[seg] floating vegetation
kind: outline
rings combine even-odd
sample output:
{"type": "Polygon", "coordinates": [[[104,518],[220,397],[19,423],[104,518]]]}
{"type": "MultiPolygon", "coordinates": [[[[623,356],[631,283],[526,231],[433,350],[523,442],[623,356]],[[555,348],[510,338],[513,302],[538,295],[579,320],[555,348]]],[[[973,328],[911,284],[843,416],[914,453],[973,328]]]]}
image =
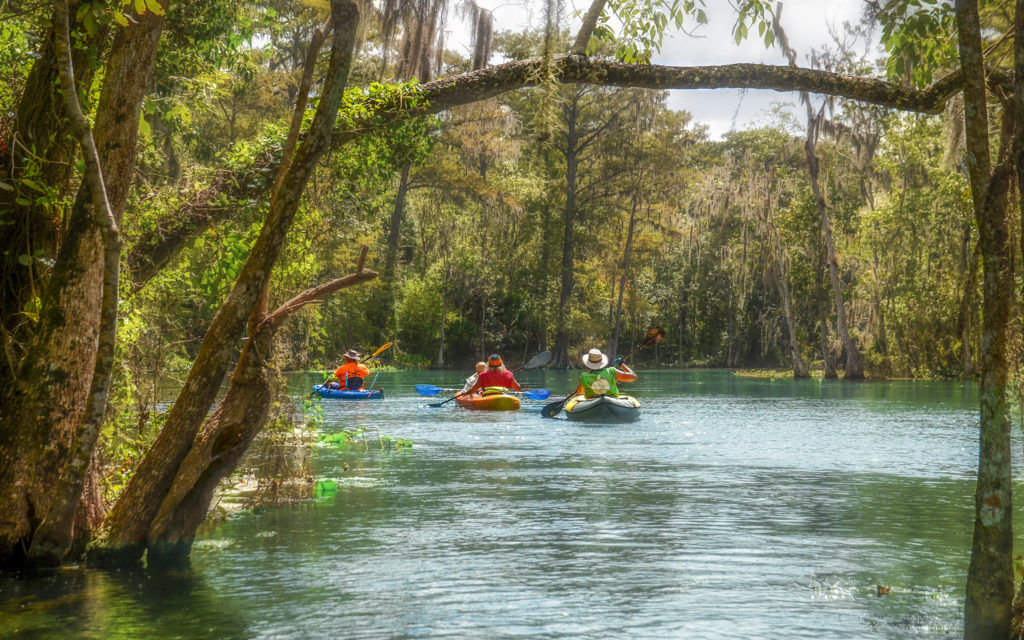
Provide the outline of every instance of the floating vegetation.
{"type": "Polygon", "coordinates": [[[412,439],[396,438],[381,434],[378,428],[374,426],[376,437],[368,436],[368,431],[365,426],[361,425],[352,430],[346,429],[338,432],[321,434],[318,441],[326,446],[357,450],[368,451],[372,448],[376,449],[378,444],[380,451],[392,449],[397,450],[403,450],[412,449],[413,443],[412,439]]]}
{"type": "Polygon", "coordinates": [[[313,497],[315,499],[320,499],[331,498],[337,494],[338,486],[336,481],[329,479],[324,479],[316,482],[314,486],[313,497]]]}
{"type": "Polygon", "coordinates": [[[793,370],[754,369],[749,370],[738,370],[733,372],[734,376],[746,378],[775,380],[778,379],[793,379],[793,370]]]}

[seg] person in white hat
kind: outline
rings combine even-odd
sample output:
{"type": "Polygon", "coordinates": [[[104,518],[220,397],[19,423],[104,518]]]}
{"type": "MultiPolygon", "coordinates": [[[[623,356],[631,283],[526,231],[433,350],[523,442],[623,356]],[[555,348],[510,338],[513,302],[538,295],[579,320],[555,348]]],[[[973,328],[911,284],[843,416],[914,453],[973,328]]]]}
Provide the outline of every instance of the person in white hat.
{"type": "Polygon", "coordinates": [[[617,357],[612,366],[608,366],[608,357],[597,348],[593,348],[582,357],[582,361],[587,370],[580,374],[580,383],[575,393],[589,399],[603,395],[618,397],[617,382],[631,382],[637,380],[637,375],[617,357]]]}

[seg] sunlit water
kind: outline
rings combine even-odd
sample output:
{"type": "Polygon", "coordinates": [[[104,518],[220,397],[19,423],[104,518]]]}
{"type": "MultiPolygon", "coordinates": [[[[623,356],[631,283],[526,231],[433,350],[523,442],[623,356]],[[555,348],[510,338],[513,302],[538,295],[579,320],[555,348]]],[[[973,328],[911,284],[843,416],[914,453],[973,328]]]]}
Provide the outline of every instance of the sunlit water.
{"type": "MultiPolygon", "coordinates": [[[[977,444],[977,398],[973,385],[961,383],[770,381],[738,379],[725,372],[647,372],[629,389],[645,403],[639,423],[598,427],[541,418],[538,404],[516,413],[473,413],[453,405],[433,408],[411,388],[415,381],[456,387],[461,377],[433,372],[381,374],[387,398],[378,402],[323,401],[327,433],[362,424],[369,429],[370,453],[318,446],[314,460],[320,478],[338,482],[338,494],[290,507],[235,516],[195,544],[191,571],[176,575],[68,570],[29,579],[0,578],[0,637],[153,638],[946,638],[960,635],[963,586],[969,551],[977,444]],[[375,451],[376,428],[384,435],[413,439],[412,450],[375,451]],[[889,595],[877,596],[877,585],[892,587],[889,595]]],[[[567,391],[573,382],[559,371],[519,375],[524,384],[567,391]]],[[[294,393],[308,389],[311,378],[295,378],[294,393]]]]}

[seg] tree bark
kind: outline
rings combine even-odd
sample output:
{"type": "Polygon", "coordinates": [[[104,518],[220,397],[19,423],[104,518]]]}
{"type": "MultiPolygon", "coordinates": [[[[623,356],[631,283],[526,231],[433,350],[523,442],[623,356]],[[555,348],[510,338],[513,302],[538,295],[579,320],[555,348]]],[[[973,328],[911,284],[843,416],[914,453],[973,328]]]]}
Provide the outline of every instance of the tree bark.
{"type": "Polygon", "coordinates": [[[586,55],[587,46],[602,12],[608,0],[593,0],[593,1],[586,14],[584,15],[581,27],[577,34],[571,49],[571,54],[576,55],[586,55]]]}
{"type": "MultiPolygon", "coordinates": [[[[1011,636],[1012,601],[1014,594],[1012,548],[1012,474],[1006,345],[1013,290],[1013,269],[1007,208],[1008,193],[1012,172],[1007,161],[1001,162],[992,172],[990,160],[987,103],[982,53],[981,30],[976,0],[957,0],[955,4],[960,58],[963,80],[967,164],[983,262],[983,301],[980,396],[979,461],[975,500],[975,519],[964,606],[964,638],[1006,638],[1011,636]]],[[[1024,51],[1019,42],[1015,46],[1015,67],[1018,73],[1024,69],[1024,51]]],[[[1014,156],[1023,151],[1018,128],[1013,134],[1014,156]]],[[[1021,21],[1024,2],[1017,1],[1015,21],[1021,21]]],[[[1016,104],[1021,104],[1023,87],[1018,86],[1014,93],[1016,104]]],[[[1021,124],[1024,114],[1015,114],[1016,124],[1021,124]]]]}
{"type": "Polygon", "coordinates": [[[765,214],[770,240],[774,254],[774,270],[776,277],[776,281],[783,307],[786,322],[790,348],[791,364],[795,378],[809,378],[810,376],[807,364],[803,360],[797,334],[797,322],[794,314],[789,290],[785,256],[777,228],[772,218],[770,199],[766,196],[765,214]]]}
{"type": "Polygon", "coordinates": [[[404,217],[404,210],[405,200],[409,185],[410,164],[405,164],[401,169],[395,202],[389,224],[388,240],[383,277],[386,283],[391,284],[396,270],[397,258],[401,228],[404,217]]]}
{"type": "Polygon", "coordinates": [[[239,339],[279,256],[305,187],[320,158],[330,145],[335,118],[348,77],[355,46],[359,14],[357,4],[348,0],[332,0],[333,39],[330,66],[313,122],[270,205],[266,221],[228,297],[210,325],[185,384],[169,413],[168,421],[105,521],[102,534],[92,547],[91,554],[96,562],[117,564],[137,562],[145,548],[150,525],[167,494],[172,490],[175,474],[189,451],[223,380],[239,339]]]}
{"type": "MultiPolygon", "coordinates": [[[[952,72],[924,90],[916,90],[879,80],[838,74],[819,70],[755,64],[743,64],[697,67],[676,67],[661,65],[632,65],[578,56],[553,56],[552,62],[555,80],[566,84],[577,83],[662,90],[681,89],[749,88],[829,94],[901,110],[928,113],[941,113],[949,98],[960,91],[960,71],[952,72]]],[[[430,82],[422,86],[423,99],[414,109],[401,102],[368,105],[367,115],[355,119],[349,128],[336,131],[332,144],[336,147],[407,118],[439,112],[538,84],[545,59],[515,61],[430,82]]],[[[221,189],[231,198],[248,199],[267,190],[265,174],[275,172],[273,160],[262,157],[249,171],[236,173],[223,171],[211,187],[202,191],[180,208],[173,222],[137,243],[130,253],[128,264],[136,283],[144,282],[172,259],[184,245],[217,221],[226,219],[235,209],[216,206],[221,189]]],[[[988,79],[1010,87],[1009,81],[1002,75],[994,74],[988,79]]]]}
{"type": "MultiPolygon", "coordinates": [[[[0,329],[3,333],[3,348],[7,351],[6,366],[0,366],[0,387],[8,388],[16,373],[14,364],[24,353],[18,345],[29,342],[34,326],[21,314],[32,297],[41,295],[46,278],[33,258],[27,266],[19,261],[19,255],[34,257],[37,251],[46,258],[55,258],[60,245],[62,232],[62,212],[53,210],[54,204],[38,204],[41,193],[21,180],[27,177],[58,197],[68,196],[72,185],[76,141],[72,131],[67,126],[63,102],[59,93],[58,68],[54,43],[54,28],[50,25],[42,38],[39,53],[29,73],[16,111],[11,139],[4,141],[9,150],[8,157],[0,157],[0,167],[10,169],[1,176],[12,186],[12,190],[0,190],[0,210],[11,223],[0,236],[0,329]]],[[[95,65],[89,63],[95,47],[106,40],[107,29],[103,27],[93,37],[76,28],[74,41],[80,44],[72,52],[73,65],[78,86],[89,86],[95,74],[95,65]]]]}
{"type": "Polygon", "coordinates": [[[55,43],[66,110],[83,154],[86,181],[92,201],[93,223],[103,238],[103,277],[99,337],[91,383],[82,423],[75,433],[68,460],[55,491],[49,510],[33,536],[28,559],[36,564],[58,564],[71,545],[73,523],[77,507],[81,499],[94,450],[104,418],[115,354],[120,265],[120,231],[108,199],[98,152],[91,130],[79,103],[78,92],[74,79],[68,9],[66,1],[57,1],[55,16],[55,43]]]}
{"type": "Polygon", "coordinates": [[[270,360],[276,334],[289,317],[304,306],[337,291],[375,278],[378,273],[363,268],[366,252],[365,247],[355,273],[328,282],[300,293],[263,318],[250,336],[234,371],[225,398],[205,423],[176,472],[170,489],[164,497],[147,533],[147,563],[150,568],[157,567],[179,566],[186,563],[197,531],[209,510],[211,499],[218,484],[234,470],[252,441],[266,425],[273,401],[278,391],[275,382],[277,374],[270,360]]]}
{"type": "Polygon", "coordinates": [[[632,243],[636,224],[637,212],[640,205],[639,201],[640,197],[638,191],[634,196],[628,227],[623,259],[623,264],[614,319],[614,327],[611,339],[608,346],[608,354],[611,359],[616,357],[620,334],[622,310],[625,285],[627,280],[632,250],[632,243]]]}
{"type": "MultiPolygon", "coordinates": [[[[818,121],[812,108],[810,94],[804,90],[801,94],[801,100],[806,106],[807,132],[804,148],[809,177],[822,225],[827,260],[837,314],[837,326],[847,356],[843,379],[864,379],[864,374],[861,356],[849,332],[838,267],[838,257],[832,237],[832,229],[824,195],[820,182],[820,165],[815,150],[818,127],[818,121]]],[[[797,53],[790,45],[780,22],[783,3],[778,1],[773,20],[773,29],[791,67],[797,68],[797,53]]]]}
{"type": "MultiPolygon", "coordinates": [[[[39,520],[49,511],[61,471],[69,458],[72,442],[81,427],[97,358],[100,331],[107,244],[104,231],[96,225],[91,191],[87,180],[79,189],[68,223],[68,231],[44,293],[40,320],[14,384],[5,399],[0,437],[0,562],[20,562],[39,520]]],[[[118,31],[108,57],[94,132],[114,223],[118,225],[127,200],[133,171],[140,110],[164,20],[148,11],[135,17],[132,25],[118,31]]]]}
{"type": "Polygon", "coordinates": [[[560,279],[561,283],[556,326],[556,337],[551,368],[567,368],[571,365],[568,353],[569,342],[568,327],[573,291],[576,202],[576,183],[578,163],[578,133],[576,128],[578,112],[578,93],[576,98],[565,107],[566,117],[566,199],[560,279]]]}
{"type": "Polygon", "coordinates": [[[842,293],[842,285],[839,275],[838,257],[832,235],[832,229],[823,193],[820,184],[820,171],[819,162],[814,150],[815,126],[808,103],[808,130],[805,151],[810,179],[821,221],[826,253],[826,260],[830,276],[837,316],[837,326],[846,354],[844,379],[864,379],[863,363],[857,347],[852,340],[847,323],[846,311],[842,293]]]}
{"type": "Polygon", "coordinates": [[[825,267],[823,253],[819,253],[819,258],[816,271],[816,302],[818,310],[820,328],[819,333],[824,371],[822,376],[826,379],[838,379],[838,374],[835,359],[830,346],[827,305],[825,301],[826,295],[824,284],[824,273],[825,267]]]}

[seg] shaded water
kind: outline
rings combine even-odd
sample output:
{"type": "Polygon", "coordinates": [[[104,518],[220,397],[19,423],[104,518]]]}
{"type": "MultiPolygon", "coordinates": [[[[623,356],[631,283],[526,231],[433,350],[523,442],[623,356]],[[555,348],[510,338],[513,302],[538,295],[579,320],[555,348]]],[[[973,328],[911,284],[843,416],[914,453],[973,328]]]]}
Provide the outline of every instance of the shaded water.
{"type": "MultiPolygon", "coordinates": [[[[326,433],[362,424],[369,428],[369,453],[322,446],[314,453],[318,475],[338,482],[338,493],[292,507],[238,515],[196,543],[191,572],[169,576],[68,570],[27,580],[0,577],[0,634],[18,637],[161,638],[822,638],[946,638],[960,635],[962,590],[969,552],[978,401],[973,385],[960,383],[870,383],[744,380],[723,372],[645,372],[631,388],[644,404],[643,418],[634,424],[596,427],[540,418],[538,404],[518,413],[472,413],[452,405],[432,409],[411,387],[416,382],[458,387],[459,376],[428,372],[381,374],[387,397],[381,402],[323,401],[326,433]],[[386,435],[413,439],[413,450],[375,451],[376,428],[386,435]],[[891,594],[879,598],[876,585],[891,586],[891,594]]],[[[562,372],[528,372],[520,381],[564,393],[574,383],[562,372]]],[[[309,388],[312,378],[293,379],[295,394],[309,388]]]]}

